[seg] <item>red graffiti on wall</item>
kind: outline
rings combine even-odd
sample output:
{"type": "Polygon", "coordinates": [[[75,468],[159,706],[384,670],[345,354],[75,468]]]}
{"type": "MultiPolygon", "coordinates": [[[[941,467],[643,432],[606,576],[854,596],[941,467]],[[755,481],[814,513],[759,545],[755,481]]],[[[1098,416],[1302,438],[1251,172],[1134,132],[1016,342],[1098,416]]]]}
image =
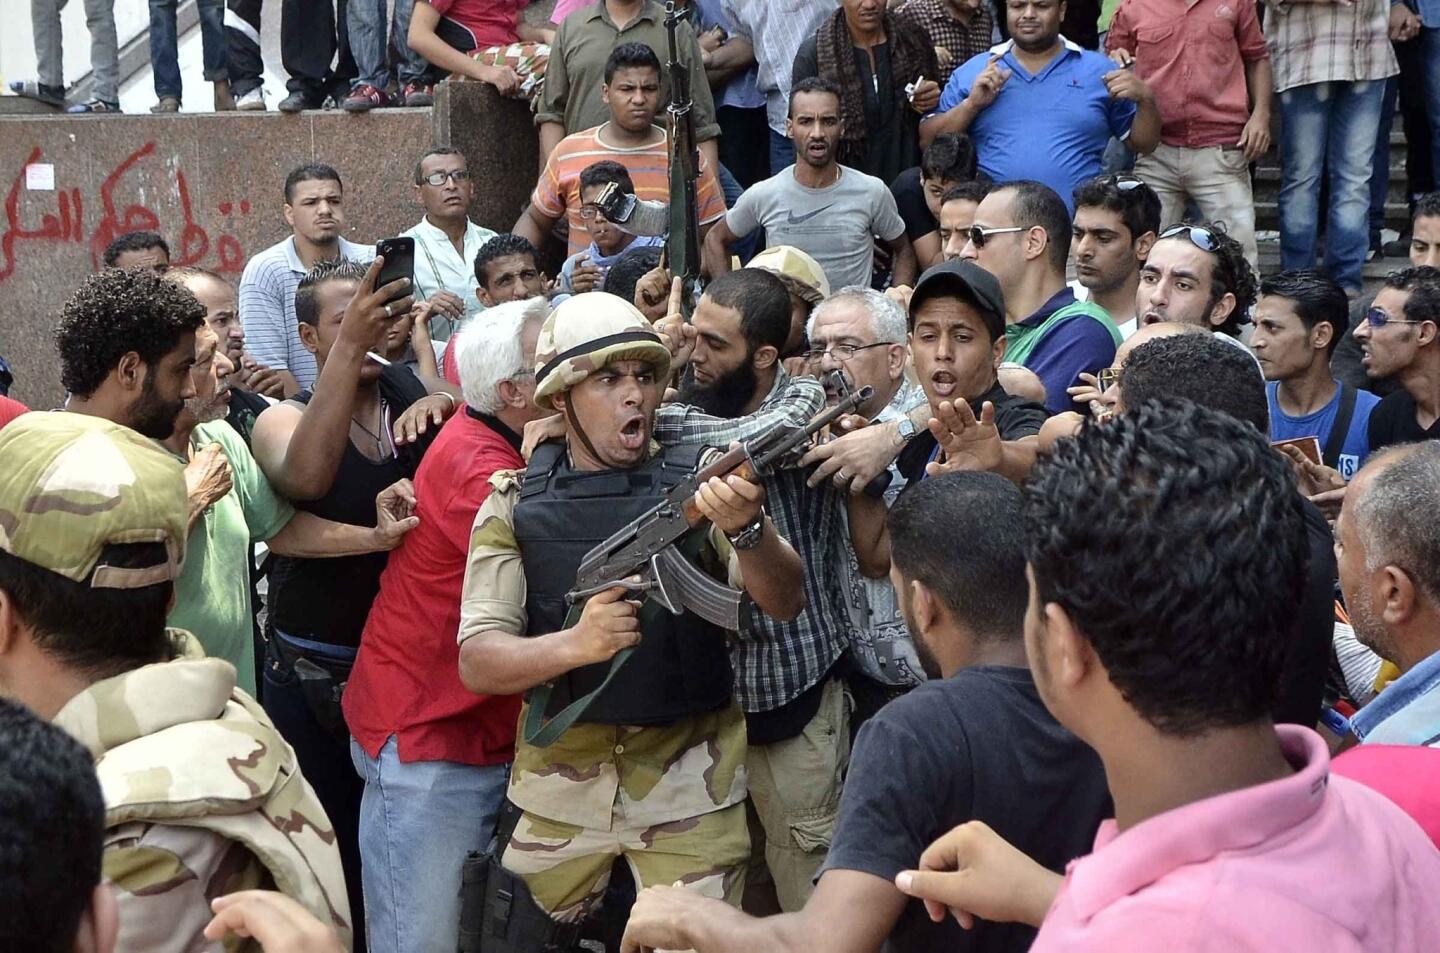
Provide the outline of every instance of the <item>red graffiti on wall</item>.
{"type": "MultiPolygon", "coordinates": [[[[36,146],[21,166],[4,201],[5,231],[0,236],[0,283],[14,274],[27,243],[56,244],[73,243],[87,247],[94,267],[99,268],[104,250],[114,238],[129,231],[150,230],[164,233],[172,245],[172,265],[206,264],[222,273],[240,273],[246,258],[238,238],[224,233],[212,242],[209,232],[197,223],[185,172],[175,170],[174,185],[181,211],[181,225],[177,235],[163,229],[160,215],[148,205],[116,197],[125,194],[125,176],[140,162],[156,153],[156,143],[151,140],[132,152],[112,169],[99,187],[99,220],[93,229],[86,229],[84,197],[80,188],[56,190],[56,211],[43,213],[38,224],[21,223],[20,198],[28,166],[42,161],[42,150],[36,146]]],[[[237,211],[243,215],[250,212],[249,201],[234,202],[220,202],[216,211],[228,218],[237,211]]]]}

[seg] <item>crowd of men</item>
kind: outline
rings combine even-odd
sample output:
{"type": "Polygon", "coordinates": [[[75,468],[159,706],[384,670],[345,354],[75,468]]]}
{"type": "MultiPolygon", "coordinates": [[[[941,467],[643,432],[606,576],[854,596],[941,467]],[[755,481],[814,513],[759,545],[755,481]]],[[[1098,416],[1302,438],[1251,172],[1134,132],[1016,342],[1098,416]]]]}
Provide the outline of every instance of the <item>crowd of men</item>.
{"type": "Polygon", "coordinates": [[[447,146],[414,157],[413,274],[390,279],[375,245],[346,237],[351,197],[335,167],[307,163],[273,185],[291,235],[250,258],[239,281],[171,261],[163,234],[122,234],[55,316],[58,410],[32,411],[0,392],[0,948],[8,950],[553,951],[1353,950],[1418,953],[1440,947],[1440,914],[1428,901],[1440,857],[1440,519],[1440,324],[1440,192],[1415,196],[1407,266],[1365,293],[1357,201],[1361,99],[1381,101],[1391,34],[1429,30],[1400,4],[1271,5],[1123,0],[1103,23],[1110,60],[1065,38],[1090,22],[1054,0],[1014,0],[1001,10],[950,0],[695,4],[695,217],[704,280],[692,301],[661,236],[632,235],[605,196],[670,201],[663,11],[651,0],[571,4],[527,84],[505,88],[482,56],[428,49],[416,30],[452,38],[457,16],[519,25],[521,4],[420,1],[406,30],[432,63],[534,98],[543,160],[528,205],[492,230],[468,217],[484,174],[447,146]],[[1282,267],[1259,273],[1248,162],[1268,149],[1275,90],[1283,120],[1282,267]],[[1328,222],[1318,243],[1320,168],[1330,168],[1328,222]],[[1305,152],[1312,126],[1330,154],[1305,152]]]}

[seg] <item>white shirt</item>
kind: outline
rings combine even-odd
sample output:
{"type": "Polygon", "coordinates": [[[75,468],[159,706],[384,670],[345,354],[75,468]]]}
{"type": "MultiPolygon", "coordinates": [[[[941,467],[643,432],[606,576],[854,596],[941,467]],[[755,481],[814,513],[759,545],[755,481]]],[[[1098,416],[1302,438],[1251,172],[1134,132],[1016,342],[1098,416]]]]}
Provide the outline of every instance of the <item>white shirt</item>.
{"type": "MultiPolygon", "coordinates": [[[[478,281],[473,264],[481,246],[496,236],[495,232],[468,221],[463,241],[463,256],[457,253],[447,234],[424,217],[418,224],[401,234],[415,239],[416,245],[414,273],[416,300],[429,299],[441,290],[450,291],[461,299],[465,307],[464,321],[484,310],[477,297],[478,281]]],[[[445,341],[457,328],[450,320],[436,317],[431,322],[431,337],[436,343],[445,341]]]]}

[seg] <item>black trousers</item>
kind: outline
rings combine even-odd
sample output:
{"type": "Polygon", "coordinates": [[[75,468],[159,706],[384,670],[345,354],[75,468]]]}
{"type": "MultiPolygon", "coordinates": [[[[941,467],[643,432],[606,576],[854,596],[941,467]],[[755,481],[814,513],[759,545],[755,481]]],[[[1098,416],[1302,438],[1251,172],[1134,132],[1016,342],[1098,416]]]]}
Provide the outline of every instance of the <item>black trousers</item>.
{"type": "Polygon", "coordinates": [[[287,89],[291,92],[301,92],[314,99],[316,106],[327,95],[343,96],[358,73],[349,45],[346,12],[347,0],[335,0],[334,6],[327,0],[282,0],[281,31],[282,63],[288,76],[287,89]],[[338,60],[331,68],[338,50],[338,60]]]}
{"type": "Polygon", "coordinates": [[[769,177],[769,131],[766,107],[745,108],[721,105],[716,112],[722,135],[719,141],[719,151],[721,162],[731,173],[743,189],[747,189],[759,181],[769,177]]]}
{"type": "Polygon", "coordinates": [[[239,97],[262,86],[263,60],[259,41],[263,0],[227,0],[227,13],[225,19],[225,29],[227,52],[227,63],[233,96],[239,97]]]}

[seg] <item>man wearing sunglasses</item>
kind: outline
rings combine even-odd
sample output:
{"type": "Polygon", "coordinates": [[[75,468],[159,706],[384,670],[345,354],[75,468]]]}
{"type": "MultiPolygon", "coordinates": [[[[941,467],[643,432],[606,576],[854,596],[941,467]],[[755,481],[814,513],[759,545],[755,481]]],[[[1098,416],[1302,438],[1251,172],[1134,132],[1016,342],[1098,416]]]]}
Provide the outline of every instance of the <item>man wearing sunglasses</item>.
{"type": "Polygon", "coordinates": [[[1141,326],[1164,322],[1196,325],[1220,334],[1227,342],[1243,348],[1238,339],[1240,327],[1247,322],[1258,291],[1257,277],[1245,258],[1243,248],[1217,224],[1200,225],[1172,225],[1162,231],[1141,268],[1135,307],[1141,326]]]}
{"type": "Polygon", "coordinates": [[[426,212],[420,222],[401,235],[415,239],[414,294],[419,303],[429,302],[430,336],[435,343],[445,342],[463,321],[479,313],[483,307],[476,293],[478,284],[472,264],[481,247],[497,233],[469,221],[468,212],[473,196],[473,183],[464,154],[452,147],[435,147],[422,154],[414,169],[414,195],[426,212]]]}
{"type": "Polygon", "coordinates": [[[1369,436],[1370,452],[1392,445],[1440,438],[1440,325],[1440,268],[1412,267],[1390,274],[1366,315],[1352,333],[1362,349],[1362,364],[1371,378],[1396,377],[1402,388],[1381,400],[1371,414],[1369,436]]]}
{"type": "Polygon", "coordinates": [[[962,258],[972,260],[998,280],[1006,305],[1005,361],[1023,365],[1041,379],[1047,395],[1047,410],[1056,414],[1072,408],[1067,389],[1077,383],[1081,374],[1091,374],[1111,364],[1122,337],[1105,311],[1093,302],[1079,302],[1064,280],[1072,236],[1071,214],[1061,197],[1040,182],[1022,181],[1002,184],[980,202],[962,258]]]}

